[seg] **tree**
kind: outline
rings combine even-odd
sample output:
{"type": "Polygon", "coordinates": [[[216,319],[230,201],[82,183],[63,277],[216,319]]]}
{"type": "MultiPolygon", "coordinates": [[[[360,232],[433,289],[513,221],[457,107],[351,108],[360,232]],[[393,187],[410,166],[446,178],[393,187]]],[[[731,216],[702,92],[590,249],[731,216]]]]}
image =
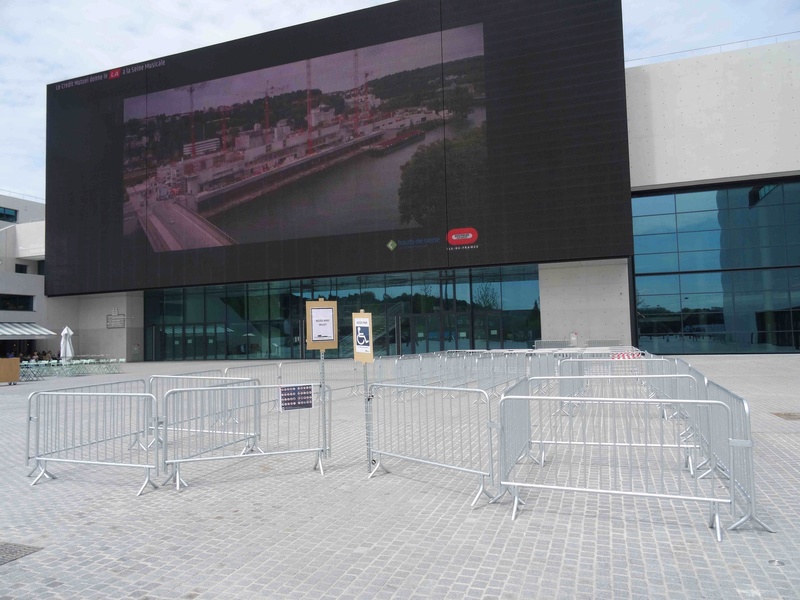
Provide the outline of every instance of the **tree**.
{"type": "Polygon", "coordinates": [[[485,127],[471,130],[456,140],[439,141],[419,147],[409,162],[402,166],[401,183],[398,191],[400,219],[404,224],[414,221],[423,226],[435,224],[437,220],[443,218],[446,208],[452,208],[463,214],[479,206],[486,196],[486,182],[487,160],[485,127]]]}
{"type": "Polygon", "coordinates": [[[500,308],[499,295],[495,286],[488,282],[483,282],[475,288],[474,302],[477,307],[489,310],[500,308]]]}

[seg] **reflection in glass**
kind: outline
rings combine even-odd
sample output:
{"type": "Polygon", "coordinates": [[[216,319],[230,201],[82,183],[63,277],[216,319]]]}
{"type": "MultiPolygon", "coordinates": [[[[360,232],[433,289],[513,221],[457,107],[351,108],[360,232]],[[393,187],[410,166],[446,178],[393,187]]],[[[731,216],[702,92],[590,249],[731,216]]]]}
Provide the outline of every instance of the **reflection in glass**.
{"type": "Polygon", "coordinates": [[[665,215],[651,216],[633,217],[633,231],[634,235],[673,233],[676,232],[676,218],[674,214],[669,214],[665,215]]]}
{"type": "Polygon", "coordinates": [[[722,292],[724,288],[721,272],[713,272],[709,273],[680,274],[680,289],[682,293],[687,294],[709,292],[722,292]]]}
{"type": "Polygon", "coordinates": [[[684,271],[694,271],[720,269],[720,253],[717,251],[702,251],[700,252],[680,252],[679,259],[680,269],[684,271]]]}
{"type": "Polygon", "coordinates": [[[678,270],[678,253],[670,253],[668,254],[649,254],[636,256],[635,261],[635,271],[637,274],[650,273],[673,272],[678,270]]]}
{"type": "Polygon", "coordinates": [[[634,250],[636,254],[664,253],[669,252],[674,252],[678,250],[677,238],[675,234],[657,234],[653,235],[634,236],[634,250]]]}
{"type": "Polygon", "coordinates": [[[725,190],[720,191],[714,190],[706,190],[708,191],[686,192],[676,193],[676,212],[683,213],[699,211],[715,211],[721,208],[727,208],[727,195],[725,190]]]}
{"type": "MultiPolygon", "coordinates": [[[[655,353],[677,352],[680,347],[685,353],[794,352],[800,349],[800,261],[800,182],[762,181],[747,185],[739,185],[725,189],[676,193],[675,203],[678,232],[678,253],[656,255],[657,250],[673,249],[666,237],[654,235],[635,240],[637,319],[641,347],[655,353]],[[677,256],[680,264],[669,270],[667,256],[677,256]],[[638,274],[661,271],[664,275],[649,277],[638,274]],[[676,316],[681,318],[681,328],[674,327],[676,316]],[[680,285],[671,277],[680,272],[680,285]]],[[[640,222],[641,232],[651,233],[662,222],[653,219],[640,222]]],[[[643,214],[639,206],[648,206],[637,199],[632,204],[634,214],[643,214]]]]}
{"type": "Polygon", "coordinates": [[[705,212],[679,213],[677,216],[677,230],[680,232],[694,231],[713,230],[721,228],[720,219],[720,213],[717,211],[707,211],[705,212]]]}
{"type": "Polygon", "coordinates": [[[690,232],[679,233],[677,237],[679,247],[681,252],[692,251],[717,250],[720,248],[720,230],[710,230],[712,231],[690,232]]]}
{"type": "Polygon", "coordinates": [[[635,197],[632,201],[632,213],[634,217],[649,215],[664,214],[673,214],[675,211],[675,194],[669,194],[665,195],[635,197]]]}

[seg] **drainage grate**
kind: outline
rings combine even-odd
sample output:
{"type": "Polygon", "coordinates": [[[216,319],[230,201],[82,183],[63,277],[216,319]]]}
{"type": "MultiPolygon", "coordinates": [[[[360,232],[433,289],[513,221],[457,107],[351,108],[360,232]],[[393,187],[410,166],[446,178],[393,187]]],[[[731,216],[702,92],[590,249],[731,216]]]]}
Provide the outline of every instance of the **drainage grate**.
{"type": "Polygon", "coordinates": [[[773,413],[774,415],[786,420],[800,420],[800,413],[773,413]]]}
{"type": "Polygon", "coordinates": [[[0,542],[0,565],[2,565],[42,549],[40,547],[36,547],[17,544],[0,542]]]}

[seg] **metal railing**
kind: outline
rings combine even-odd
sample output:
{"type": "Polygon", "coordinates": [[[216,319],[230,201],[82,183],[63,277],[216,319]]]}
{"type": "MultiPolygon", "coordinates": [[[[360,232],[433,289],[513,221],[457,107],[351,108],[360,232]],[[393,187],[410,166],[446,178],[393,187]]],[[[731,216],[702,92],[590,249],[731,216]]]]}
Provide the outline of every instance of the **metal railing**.
{"type": "MultiPolygon", "coordinates": [[[[533,377],[519,384],[503,398],[527,398],[539,406],[540,412],[533,414],[524,407],[503,405],[509,414],[500,416],[500,477],[507,479],[519,458],[528,456],[542,466],[545,461],[545,438],[530,431],[526,443],[520,436],[520,427],[541,428],[561,433],[565,441],[559,443],[583,448],[588,443],[587,432],[602,436],[602,423],[622,415],[627,416],[625,436],[635,436],[644,423],[645,436],[650,427],[648,420],[651,411],[656,411],[661,421],[658,432],[662,436],[650,436],[663,459],[664,431],[671,431],[672,446],[684,449],[683,462],[688,476],[696,481],[717,479],[726,482],[729,493],[726,501],[736,522],[727,529],[734,529],[751,520],[772,531],[757,515],[749,411],[744,400],[708,380],[684,361],[648,358],[632,360],[605,360],[567,359],[559,362],[559,370],[584,374],[533,377]],[[583,418],[584,410],[593,403],[611,403],[611,399],[623,409],[607,417],[598,409],[600,429],[596,415],[591,422],[583,418]],[[718,414],[713,406],[724,406],[726,414],[724,419],[718,414]],[[538,454],[530,450],[538,445],[538,454]],[[545,402],[549,403],[546,409],[540,410],[545,402]]],[[[714,525],[721,540],[718,512],[714,504],[714,525]]],[[[651,495],[648,489],[638,492],[628,489],[626,495],[651,495]]],[[[582,489],[568,482],[557,489],[582,489]]],[[[617,439],[631,439],[618,437],[615,442],[599,441],[600,446],[616,444],[617,439]]],[[[519,495],[515,494],[514,516],[519,505],[519,495]]],[[[657,467],[659,471],[670,470],[661,462],[657,467]]],[[[639,472],[645,482],[650,476],[648,472],[639,472]]],[[[676,495],[662,489],[658,494],[676,495]]],[[[605,489],[609,494],[621,491],[605,489]]]]}
{"type": "Polygon", "coordinates": [[[50,476],[46,462],[61,460],[146,468],[147,477],[139,493],[163,467],[178,490],[185,484],[179,469],[188,462],[311,452],[320,471],[331,447],[331,386],[348,394],[364,389],[368,471],[371,478],[393,458],[458,471],[476,476],[479,484],[472,505],[484,494],[495,502],[508,490],[514,498],[513,519],[523,503],[520,490],[531,487],[694,500],[711,506],[711,523],[721,537],[719,504],[728,504],[734,521],[729,530],[751,520],[770,530],[757,515],[749,410],[746,401],[709,381],[685,361],[649,355],[634,348],[616,346],[607,348],[563,348],[535,351],[451,351],[399,357],[379,357],[370,365],[339,361],[323,371],[318,361],[254,364],[179,375],[153,375],[148,381],[134,380],[39,393],[29,398],[27,461],[36,461],[37,481],[50,476]],[[136,398],[147,397],[147,408],[136,408],[137,418],[117,416],[107,423],[105,409],[120,415],[118,395],[132,407],[136,398]],[[290,398],[302,388],[311,405],[290,398]],[[112,431],[110,435],[89,432],[112,431]]]}
{"type": "Polygon", "coordinates": [[[494,480],[492,431],[489,426],[491,412],[490,399],[484,390],[474,389],[388,384],[371,384],[367,401],[367,456],[369,465],[373,466],[370,478],[380,469],[388,472],[383,459],[388,457],[456,470],[476,475],[478,479],[478,490],[472,503],[473,506],[483,493],[491,497],[485,485],[494,480]]]}
{"type": "Polygon", "coordinates": [[[330,429],[331,411],[326,405],[320,383],[299,383],[288,386],[272,385],[176,389],[167,392],[164,399],[164,413],[159,434],[163,440],[166,469],[171,472],[165,483],[173,479],[177,490],[187,485],[181,474],[181,465],[188,462],[211,461],[270,456],[308,452],[316,454],[314,467],[323,472],[322,458],[330,453],[330,429]],[[270,410],[277,405],[280,410],[270,410]]]}
{"type": "Polygon", "coordinates": [[[686,465],[688,455],[700,450],[696,442],[684,439],[684,432],[689,424],[687,415],[697,411],[705,411],[718,426],[705,432],[714,445],[727,444],[732,428],[731,413],[723,402],[675,398],[680,418],[665,419],[660,399],[646,399],[583,397],[568,411],[562,411],[563,403],[576,400],[570,396],[532,396],[506,395],[500,401],[499,408],[501,485],[507,487],[513,497],[512,519],[516,519],[519,508],[524,502],[520,496],[520,488],[600,493],[612,495],[695,501],[710,504],[710,526],[714,528],[718,541],[722,539],[719,504],[732,504],[733,494],[727,486],[720,486],[725,479],[692,477],[686,465]]]}
{"type": "Polygon", "coordinates": [[[156,400],[150,393],[75,392],[55,391],[51,392],[35,392],[28,397],[28,449],[26,464],[35,461],[34,472],[39,471],[31,485],[38,483],[42,477],[54,478],[46,465],[53,462],[100,465],[139,468],[145,470],[145,480],[136,495],[140,495],[148,484],[157,487],[150,476],[158,467],[158,444],[152,444],[153,424],[156,412],[156,400]]]}

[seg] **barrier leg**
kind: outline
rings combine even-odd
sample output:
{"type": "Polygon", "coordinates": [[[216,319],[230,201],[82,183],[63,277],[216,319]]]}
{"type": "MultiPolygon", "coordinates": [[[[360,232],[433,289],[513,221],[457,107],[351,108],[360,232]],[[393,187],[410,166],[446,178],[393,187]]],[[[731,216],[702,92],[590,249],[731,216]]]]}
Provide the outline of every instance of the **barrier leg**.
{"type": "Polygon", "coordinates": [[[144,470],[146,470],[145,480],[138,492],[137,497],[141,495],[148,484],[150,484],[154,489],[158,489],[158,485],[154,482],[152,480],[150,472],[151,472],[150,466],[144,470]]]}
{"type": "Polygon", "coordinates": [[[43,476],[49,479],[56,479],[56,477],[49,472],[46,468],[46,461],[41,460],[37,459],[37,467],[40,471],[37,476],[31,484],[31,486],[35,485],[43,476]]]}
{"type": "MultiPolygon", "coordinates": [[[[377,461],[375,464],[375,466],[368,477],[368,478],[372,478],[380,467],[383,471],[387,473],[391,472],[382,465],[381,455],[379,453],[377,461]]],[[[372,462],[375,462],[374,458],[372,462]]]]}
{"type": "Polygon", "coordinates": [[[324,450],[318,450],[317,455],[313,469],[315,470],[319,469],[321,475],[324,475],[324,473],[322,461],[324,450]]]}
{"type": "Polygon", "coordinates": [[[722,529],[720,524],[720,520],[718,506],[716,502],[711,503],[711,511],[709,527],[715,530],[717,542],[722,542],[722,529]]]}
{"type": "Polygon", "coordinates": [[[172,463],[172,472],[162,484],[162,485],[166,486],[169,482],[174,480],[176,484],[176,490],[180,490],[181,486],[188,487],[185,481],[181,479],[180,474],[180,469],[179,467],[180,463],[172,463]]]}
{"type": "Polygon", "coordinates": [[[483,494],[490,498],[490,503],[492,498],[492,497],[488,490],[485,487],[485,475],[478,475],[479,483],[479,488],[477,493],[471,504],[472,507],[474,507],[481,496],[483,494]]]}

